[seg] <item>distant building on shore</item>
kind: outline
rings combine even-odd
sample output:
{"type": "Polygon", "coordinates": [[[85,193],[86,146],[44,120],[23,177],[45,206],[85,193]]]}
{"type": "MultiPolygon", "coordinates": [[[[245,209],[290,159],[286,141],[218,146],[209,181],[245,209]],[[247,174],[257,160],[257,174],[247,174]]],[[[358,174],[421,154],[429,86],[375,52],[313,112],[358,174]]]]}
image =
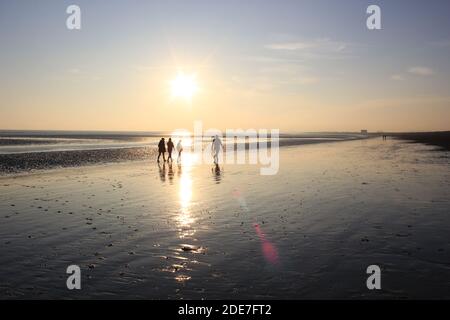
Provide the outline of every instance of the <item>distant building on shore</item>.
{"type": "Polygon", "coordinates": [[[368,130],[364,129],[362,129],[361,132],[361,134],[366,135],[368,135],[368,130]]]}

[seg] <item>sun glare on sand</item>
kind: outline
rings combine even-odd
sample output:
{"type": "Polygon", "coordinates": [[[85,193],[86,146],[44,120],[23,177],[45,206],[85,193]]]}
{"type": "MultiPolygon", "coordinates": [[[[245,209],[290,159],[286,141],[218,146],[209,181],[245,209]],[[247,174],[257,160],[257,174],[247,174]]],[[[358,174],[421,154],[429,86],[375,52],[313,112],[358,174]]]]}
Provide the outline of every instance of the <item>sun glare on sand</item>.
{"type": "Polygon", "coordinates": [[[176,77],[170,82],[171,90],[171,94],[173,98],[181,98],[185,100],[190,101],[193,97],[198,91],[198,86],[196,76],[195,74],[190,74],[190,75],[182,73],[178,73],[176,77]]]}

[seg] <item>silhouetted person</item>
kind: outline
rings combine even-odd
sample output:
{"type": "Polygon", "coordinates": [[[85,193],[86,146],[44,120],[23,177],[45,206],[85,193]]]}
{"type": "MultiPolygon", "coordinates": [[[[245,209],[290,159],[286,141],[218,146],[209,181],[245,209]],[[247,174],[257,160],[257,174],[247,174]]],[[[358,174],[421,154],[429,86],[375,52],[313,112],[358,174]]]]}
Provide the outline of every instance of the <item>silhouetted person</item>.
{"type": "Polygon", "coordinates": [[[176,149],[178,152],[178,154],[177,161],[181,161],[181,154],[183,150],[182,144],[180,139],[177,144],[176,149]]]}
{"type": "Polygon", "coordinates": [[[174,148],[174,145],[171,139],[170,137],[167,143],[168,157],[167,161],[169,161],[169,158],[172,162],[173,161],[172,156],[172,152],[174,148]]]}
{"type": "Polygon", "coordinates": [[[165,143],[165,139],[163,138],[161,138],[160,142],[158,144],[158,150],[159,152],[157,161],[160,162],[160,157],[162,153],[163,157],[164,162],[166,161],[165,156],[166,148],[165,143]]]}

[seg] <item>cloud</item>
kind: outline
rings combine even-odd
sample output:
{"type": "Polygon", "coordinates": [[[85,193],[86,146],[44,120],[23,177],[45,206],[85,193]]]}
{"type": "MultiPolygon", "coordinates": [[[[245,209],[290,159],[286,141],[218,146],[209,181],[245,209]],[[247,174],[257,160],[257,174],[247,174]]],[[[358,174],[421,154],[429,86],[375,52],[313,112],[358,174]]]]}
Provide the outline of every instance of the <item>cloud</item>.
{"type": "Polygon", "coordinates": [[[436,41],[430,42],[430,45],[437,47],[443,48],[447,48],[450,47],[450,40],[439,40],[441,41],[436,41]]]}
{"type": "Polygon", "coordinates": [[[80,68],[70,68],[64,71],[68,74],[69,74],[72,79],[83,80],[87,80],[98,81],[102,79],[102,77],[91,73],[89,71],[78,69],[80,68]]]}
{"type": "Polygon", "coordinates": [[[408,75],[423,76],[423,77],[430,76],[434,75],[434,70],[430,68],[421,66],[413,66],[415,67],[411,67],[406,70],[406,74],[404,73],[400,73],[394,74],[390,76],[390,79],[396,81],[403,81],[410,77],[408,77],[408,75]]]}
{"type": "Polygon", "coordinates": [[[404,76],[400,74],[395,74],[391,76],[391,80],[399,81],[403,81],[404,80],[404,76]]]}
{"type": "Polygon", "coordinates": [[[416,67],[410,67],[408,70],[408,72],[415,75],[424,76],[430,76],[434,74],[434,72],[431,68],[418,66],[414,66],[416,67]]]}
{"type": "Polygon", "coordinates": [[[80,74],[81,72],[81,70],[77,68],[72,68],[66,71],[69,73],[72,74],[80,74]]]}
{"type": "Polygon", "coordinates": [[[288,41],[271,43],[264,46],[267,49],[275,50],[294,51],[301,51],[336,52],[343,52],[348,48],[348,44],[338,41],[334,41],[328,38],[318,38],[313,40],[303,41],[288,41]]]}
{"type": "Polygon", "coordinates": [[[333,60],[355,58],[353,54],[354,50],[356,47],[354,44],[346,43],[339,41],[332,40],[328,38],[318,38],[310,40],[298,40],[291,36],[290,38],[277,41],[264,45],[264,48],[269,50],[274,53],[276,53],[285,58],[295,58],[304,60],[333,60]]]}
{"type": "Polygon", "coordinates": [[[320,79],[316,77],[303,77],[301,78],[297,78],[295,82],[302,85],[306,85],[315,84],[320,82],[320,79]]]}
{"type": "Polygon", "coordinates": [[[281,64],[266,66],[258,70],[259,74],[270,79],[279,85],[308,85],[315,84],[320,82],[320,78],[309,73],[312,71],[308,71],[304,66],[296,64],[286,63],[285,64],[281,64]]]}
{"type": "Polygon", "coordinates": [[[288,50],[292,51],[297,50],[301,50],[314,47],[317,45],[313,43],[299,42],[286,42],[284,43],[276,43],[265,45],[265,48],[275,50],[288,50]]]}
{"type": "Polygon", "coordinates": [[[212,68],[212,67],[213,66],[201,64],[203,65],[195,65],[185,64],[181,67],[176,65],[131,65],[130,68],[134,71],[141,72],[146,73],[144,72],[163,70],[178,71],[180,70],[185,71],[196,71],[196,70],[212,68]]]}

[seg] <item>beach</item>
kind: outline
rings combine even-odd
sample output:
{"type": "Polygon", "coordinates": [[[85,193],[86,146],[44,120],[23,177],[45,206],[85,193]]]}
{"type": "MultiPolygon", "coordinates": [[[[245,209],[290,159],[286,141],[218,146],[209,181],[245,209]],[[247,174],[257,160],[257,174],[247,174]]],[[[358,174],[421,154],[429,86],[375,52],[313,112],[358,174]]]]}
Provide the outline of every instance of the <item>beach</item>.
{"type": "MultiPolygon", "coordinates": [[[[157,157],[157,145],[161,135],[153,133],[113,133],[85,132],[60,132],[44,131],[40,132],[20,131],[0,131],[0,175],[23,173],[28,173],[38,170],[67,167],[74,167],[117,162],[143,160],[157,157]]],[[[279,139],[278,146],[292,146],[363,139],[368,136],[353,133],[304,133],[302,134],[283,134],[279,139]]],[[[250,142],[262,142],[267,141],[267,146],[270,147],[270,139],[251,139],[237,136],[233,141],[228,141],[224,138],[224,150],[229,142],[235,150],[239,146],[247,150],[250,148],[250,142]]],[[[173,139],[177,141],[181,139],[190,143],[184,147],[188,150],[194,151],[192,136],[185,136],[181,137],[173,136],[173,139]]],[[[210,148],[211,137],[197,138],[203,150],[210,148]]],[[[171,133],[165,133],[166,136],[171,136],[171,133]]]]}
{"type": "Polygon", "coordinates": [[[450,149],[450,131],[438,131],[436,132],[418,132],[402,133],[390,134],[392,137],[416,143],[423,143],[425,144],[439,147],[441,149],[449,151],[450,149]]]}
{"type": "Polygon", "coordinates": [[[157,164],[154,158],[5,174],[0,178],[0,232],[2,241],[0,259],[0,298],[5,299],[221,299],[325,299],[334,298],[393,299],[450,298],[450,244],[448,240],[450,229],[450,178],[448,153],[425,145],[376,138],[361,140],[280,147],[280,171],[274,176],[261,176],[256,165],[222,165],[219,172],[210,164],[193,165],[187,160],[178,165],[157,164]],[[366,285],[366,267],[378,264],[382,271],[382,290],[368,291],[366,285]],[[81,290],[68,291],[66,268],[72,264],[81,266],[81,290]]]}

